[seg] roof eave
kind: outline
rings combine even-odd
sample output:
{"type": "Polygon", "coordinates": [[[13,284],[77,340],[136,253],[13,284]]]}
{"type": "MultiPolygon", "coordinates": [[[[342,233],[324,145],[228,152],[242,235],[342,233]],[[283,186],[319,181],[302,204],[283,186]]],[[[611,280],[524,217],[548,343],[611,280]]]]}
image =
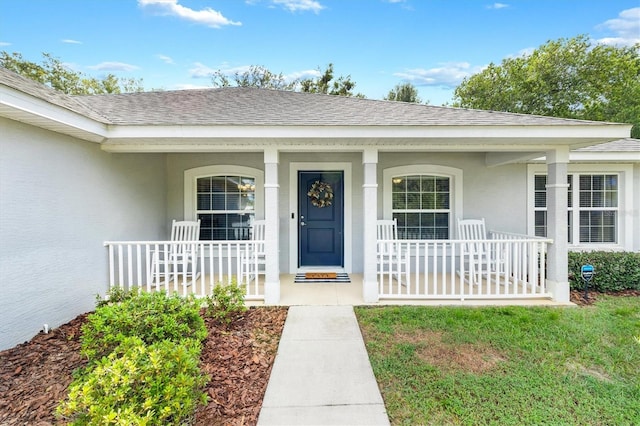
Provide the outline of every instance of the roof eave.
{"type": "Polygon", "coordinates": [[[37,127],[72,136],[82,140],[99,143],[104,141],[108,132],[108,126],[82,114],[51,103],[5,85],[0,84],[0,116],[37,127]]]}

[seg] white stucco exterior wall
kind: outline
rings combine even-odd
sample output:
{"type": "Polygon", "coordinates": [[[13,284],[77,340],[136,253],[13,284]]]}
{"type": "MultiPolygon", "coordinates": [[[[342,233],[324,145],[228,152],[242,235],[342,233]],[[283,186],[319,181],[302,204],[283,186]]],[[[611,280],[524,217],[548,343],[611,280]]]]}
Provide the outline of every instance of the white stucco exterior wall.
{"type": "Polygon", "coordinates": [[[498,230],[525,234],[527,229],[527,176],[526,164],[515,164],[489,168],[485,165],[485,153],[446,153],[412,152],[409,153],[380,153],[378,168],[378,178],[379,188],[378,207],[379,215],[384,211],[383,198],[384,185],[389,183],[383,182],[383,173],[385,168],[412,165],[428,165],[452,167],[463,170],[463,207],[462,212],[455,212],[462,218],[485,218],[489,230],[498,230]]]}
{"type": "Polygon", "coordinates": [[[133,240],[158,239],[166,226],[166,179],[164,154],[107,154],[98,145],[0,118],[0,351],[29,339],[40,331],[45,323],[54,328],[95,307],[95,295],[107,290],[107,252],[102,243],[107,240],[133,240]]]}

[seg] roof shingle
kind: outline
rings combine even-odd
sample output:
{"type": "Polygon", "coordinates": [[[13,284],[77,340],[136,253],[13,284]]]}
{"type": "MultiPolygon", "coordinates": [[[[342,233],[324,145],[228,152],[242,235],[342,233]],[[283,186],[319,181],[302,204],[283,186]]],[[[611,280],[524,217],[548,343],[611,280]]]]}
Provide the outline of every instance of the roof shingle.
{"type": "Polygon", "coordinates": [[[446,107],[318,94],[241,87],[78,96],[69,96],[0,67],[0,83],[96,120],[102,123],[124,125],[161,125],[296,126],[545,126],[602,125],[607,123],[501,112],[446,107]]]}

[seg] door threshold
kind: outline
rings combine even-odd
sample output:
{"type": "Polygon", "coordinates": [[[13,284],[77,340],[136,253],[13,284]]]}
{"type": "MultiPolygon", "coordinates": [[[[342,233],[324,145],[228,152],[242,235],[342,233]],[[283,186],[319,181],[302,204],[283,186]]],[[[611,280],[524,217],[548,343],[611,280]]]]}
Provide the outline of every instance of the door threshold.
{"type": "Polygon", "coordinates": [[[303,267],[298,267],[296,273],[317,272],[329,272],[346,273],[344,267],[340,266],[307,266],[303,267]]]}

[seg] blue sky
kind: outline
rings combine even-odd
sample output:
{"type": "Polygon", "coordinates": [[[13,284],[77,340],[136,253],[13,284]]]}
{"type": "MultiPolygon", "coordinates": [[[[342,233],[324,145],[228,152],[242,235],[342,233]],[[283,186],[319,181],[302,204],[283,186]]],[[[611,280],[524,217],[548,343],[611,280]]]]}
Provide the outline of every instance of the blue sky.
{"type": "Polygon", "coordinates": [[[504,0],[497,2],[478,0],[0,0],[0,50],[21,53],[28,61],[41,62],[41,52],[50,53],[75,70],[97,77],[112,73],[120,77],[142,78],[145,89],[160,88],[166,90],[212,86],[210,73],[218,69],[230,73],[246,70],[250,65],[260,65],[289,77],[310,77],[333,62],[336,75],[351,75],[357,90],[369,98],[381,99],[398,83],[409,81],[417,87],[423,100],[438,105],[450,101],[455,87],[465,78],[492,62],[499,63],[506,57],[520,55],[551,40],[586,34],[595,42],[629,45],[640,40],[640,2],[636,0],[504,0]]]}

